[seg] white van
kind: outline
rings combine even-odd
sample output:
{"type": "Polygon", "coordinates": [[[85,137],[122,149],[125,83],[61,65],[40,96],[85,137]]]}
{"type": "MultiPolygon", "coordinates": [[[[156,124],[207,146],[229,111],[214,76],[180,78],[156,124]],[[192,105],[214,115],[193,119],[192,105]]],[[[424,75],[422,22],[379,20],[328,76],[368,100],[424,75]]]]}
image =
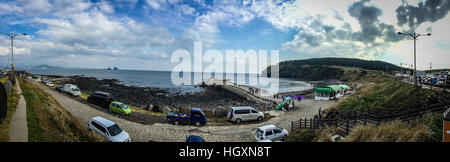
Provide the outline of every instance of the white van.
{"type": "Polygon", "coordinates": [[[65,84],[64,87],[65,92],[74,96],[79,96],[81,95],[81,91],[80,90],[76,85],[70,84],[65,84]]]}
{"type": "Polygon", "coordinates": [[[256,121],[261,121],[264,119],[264,115],[263,112],[257,110],[252,107],[246,106],[241,106],[239,107],[231,107],[227,115],[228,119],[233,122],[239,123],[242,121],[253,121],[258,120],[256,121]]]}
{"type": "Polygon", "coordinates": [[[131,142],[131,139],[128,133],[123,130],[114,122],[102,117],[98,116],[93,118],[89,121],[88,128],[88,129],[94,131],[99,134],[106,139],[111,142],[131,142]]]}

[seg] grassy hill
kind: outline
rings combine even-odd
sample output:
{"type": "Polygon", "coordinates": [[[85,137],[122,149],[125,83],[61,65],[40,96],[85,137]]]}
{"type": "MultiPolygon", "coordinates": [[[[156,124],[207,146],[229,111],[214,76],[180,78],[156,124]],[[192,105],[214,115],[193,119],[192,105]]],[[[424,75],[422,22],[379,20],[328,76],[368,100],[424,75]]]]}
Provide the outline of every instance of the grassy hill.
{"type": "Polygon", "coordinates": [[[414,86],[405,83],[395,78],[390,77],[381,75],[367,75],[360,80],[360,86],[356,90],[354,95],[346,97],[339,102],[336,107],[339,111],[343,111],[364,110],[369,109],[374,110],[379,109],[380,111],[393,112],[399,111],[400,112],[405,110],[409,108],[416,108],[425,103],[427,97],[431,96],[435,93],[438,93],[439,99],[442,100],[442,99],[449,100],[450,98],[450,93],[446,92],[442,92],[435,89],[432,91],[428,89],[415,88],[414,86]],[[359,100],[359,95],[361,97],[359,100]]]}
{"type": "MultiPolygon", "coordinates": [[[[402,68],[393,64],[381,61],[376,61],[364,60],[352,58],[311,58],[313,59],[300,60],[296,60],[284,61],[279,63],[279,73],[281,78],[291,78],[307,80],[318,80],[331,79],[350,80],[359,79],[368,72],[373,71],[389,71],[387,72],[404,70],[407,68],[402,68]]],[[[267,67],[266,71],[270,72],[271,67],[267,67]]]]}

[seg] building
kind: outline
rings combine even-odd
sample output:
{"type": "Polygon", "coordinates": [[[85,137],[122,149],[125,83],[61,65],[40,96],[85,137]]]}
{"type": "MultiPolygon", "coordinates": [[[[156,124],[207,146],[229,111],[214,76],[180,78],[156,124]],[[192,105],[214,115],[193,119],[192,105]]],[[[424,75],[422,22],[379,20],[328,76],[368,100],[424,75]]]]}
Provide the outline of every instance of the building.
{"type": "Polygon", "coordinates": [[[315,90],[315,100],[330,100],[339,98],[344,96],[350,93],[351,89],[352,88],[348,86],[343,84],[339,84],[341,85],[330,85],[325,87],[317,88],[315,90]]]}

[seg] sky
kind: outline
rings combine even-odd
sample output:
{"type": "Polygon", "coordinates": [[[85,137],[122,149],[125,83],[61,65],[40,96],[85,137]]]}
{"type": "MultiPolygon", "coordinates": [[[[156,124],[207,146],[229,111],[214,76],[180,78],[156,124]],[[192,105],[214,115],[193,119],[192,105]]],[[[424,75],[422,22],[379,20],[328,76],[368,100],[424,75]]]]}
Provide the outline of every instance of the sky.
{"type": "MultiPolygon", "coordinates": [[[[448,14],[450,7],[450,0],[267,0],[213,0],[209,1],[195,0],[108,0],[0,0],[0,32],[27,33],[27,36],[17,36],[14,42],[14,55],[15,67],[25,67],[43,64],[62,67],[85,68],[106,68],[116,66],[122,69],[153,70],[172,70],[178,63],[170,61],[174,51],[183,49],[193,52],[194,42],[201,42],[203,51],[213,49],[221,51],[230,50],[279,50],[280,61],[287,60],[328,57],[343,57],[385,61],[406,67],[413,64],[413,41],[409,36],[395,34],[399,32],[409,33],[416,32],[422,34],[432,33],[433,35],[420,37],[417,43],[417,69],[429,69],[431,63],[433,68],[450,68],[450,39],[449,35],[450,21],[448,14]]],[[[0,66],[10,66],[11,59],[9,38],[2,34],[0,38],[0,66]]]]}

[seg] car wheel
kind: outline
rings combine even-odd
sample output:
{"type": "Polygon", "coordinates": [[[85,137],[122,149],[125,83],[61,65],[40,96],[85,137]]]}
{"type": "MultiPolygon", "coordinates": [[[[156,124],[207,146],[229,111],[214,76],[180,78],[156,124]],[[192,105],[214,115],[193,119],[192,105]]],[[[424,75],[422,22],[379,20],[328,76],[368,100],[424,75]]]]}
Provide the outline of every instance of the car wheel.
{"type": "Polygon", "coordinates": [[[238,124],[241,123],[241,119],[236,119],[236,121],[234,121],[238,124]]]}
{"type": "Polygon", "coordinates": [[[199,127],[200,126],[200,122],[195,122],[195,126],[199,127]]]}
{"type": "Polygon", "coordinates": [[[282,140],[283,140],[285,143],[287,139],[287,135],[284,135],[282,140]]]}
{"type": "Polygon", "coordinates": [[[264,119],[261,117],[262,116],[258,117],[258,119],[256,120],[261,121],[264,119]]]}
{"type": "Polygon", "coordinates": [[[178,121],[174,121],[174,125],[178,125],[180,123],[178,121]]]}

